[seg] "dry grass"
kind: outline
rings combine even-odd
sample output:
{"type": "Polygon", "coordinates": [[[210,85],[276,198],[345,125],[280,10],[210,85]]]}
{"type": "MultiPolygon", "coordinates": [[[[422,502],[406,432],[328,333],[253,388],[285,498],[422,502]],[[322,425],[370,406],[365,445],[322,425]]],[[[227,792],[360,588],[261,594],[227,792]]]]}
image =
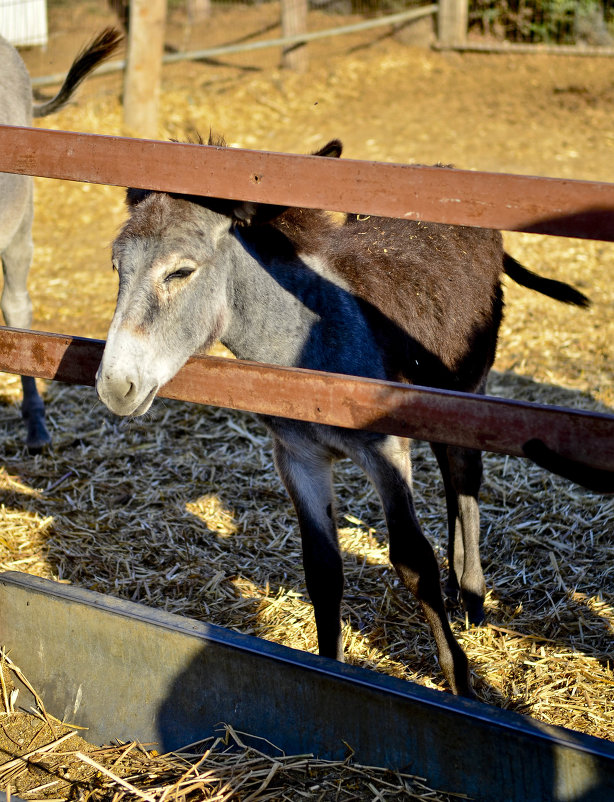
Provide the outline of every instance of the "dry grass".
{"type": "MultiPolygon", "coordinates": [[[[252,415],[159,400],[145,419],[123,422],[109,416],[89,389],[48,384],[46,391],[54,451],[33,459],[23,451],[23,432],[18,423],[19,380],[4,375],[0,379],[0,438],[4,456],[0,476],[0,567],[66,581],[308,650],[316,649],[311,609],[305,592],[295,516],[273,468],[267,436],[252,415]]],[[[447,56],[388,42],[315,60],[308,76],[285,75],[271,66],[253,73],[237,66],[183,65],[165,71],[161,136],[180,136],[192,126],[206,133],[211,125],[239,145],[304,152],[334,136],[342,136],[352,157],[431,163],[439,160],[482,169],[614,180],[609,78],[601,60],[534,57],[447,56]]],[[[603,738],[614,739],[614,499],[587,493],[520,460],[487,454],[482,498],[483,558],[488,587],[488,626],[466,630],[460,617],[453,624],[474,668],[478,693],[484,701],[603,738]]],[[[498,358],[489,388],[492,394],[601,411],[614,409],[612,357],[614,290],[609,271],[614,251],[611,244],[507,234],[508,249],[532,269],[577,284],[594,299],[590,312],[575,311],[510,284],[498,358]]],[[[335,475],[347,587],[344,610],[346,650],[349,662],[437,688],[443,687],[428,629],[388,565],[385,531],[375,493],[352,466],[341,462],[335,475]]],[[[109,267],[108,245],[123,217],[121,189],[39,180],[37,184],[36,260],[31,275],[37,328],[103,338],[114,307],[115,279],[109,267]]],[[[119,78],[106,78],[83,88],[81,101],[44,124],[101,133],[120,133],[119,78]]],[[[415,491],[419,516],[445,569],[445,517],[440,478],[427,446],[417,443],[415,451],[415,491]]]]}

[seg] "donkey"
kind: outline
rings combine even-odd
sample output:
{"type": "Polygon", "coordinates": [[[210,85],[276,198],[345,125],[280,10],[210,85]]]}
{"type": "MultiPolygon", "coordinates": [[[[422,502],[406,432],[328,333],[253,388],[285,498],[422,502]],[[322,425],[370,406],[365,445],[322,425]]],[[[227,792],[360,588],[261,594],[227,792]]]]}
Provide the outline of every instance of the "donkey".
{"type": "MultiPolygon", "coordinates": [[[[30,176],[0,173],[0,255],[4,277],[4,286],[0,304],[6,325],[19,328],[30,328],[32,320],[32,306],[27,287],[27,278],[33,254],[33,246],[31,233],[33,218],[33,180],[30,176]]],[[[78,54],[56,96],[41,105],[33,105],[31,81],[25,65],[17,51],[7,40],[0,36],[0,125],[31,126],[33,117],[44,117],[62,108],[69,100],[78,86],[92,70],[112,54],[121,40],[120,33],[108,27],[78,54]]],[[[50,443],[51,439],[45,424],[44,404],[38,392],[34,377],[22,377],[23,398],[22,415],[27,426],[27,446],[32,453],[37,453],[50,443]]]]}
{"type": "MultiPolygon", "coordinates": [[[[552,297],[585,306],[587,299],[568,285],[536,276],[503,252],[501,233],[482,229],[349,215],[342,222],[323,211],[276,207],[159,192],[128,189],[129,218],[113,244],[113,265],[119,274],[118,300],[96,381],[99,398],[117,416],[141,415],[148,410],[158,389],[172,378],[192,354],[206,349],[219,339],[238,358],[476,393],[481,393],[494,358],[502,311],[502,272],[552,297]]],[[[343,660],[340,614],[344,578],[335,519],[330,467],[337,458],[348,457],[365,471],[379,493],[388,527],[390,559],[403,583],[417,597],[434,636],[443,673],[453,693],[471,696],[467,658],[454,637],[446,615],[436,557],[418,522],[412,497],[409,441],[403,438],[266,416],[262,420],[272,435],[275,464],[293,502],[300,524],[306,584],[314,609],[320,654],[343,660]]],[[[482,620],[485,585],[480,563],[478,495],[482,472],[480,452],[441,444],[432,444],[444,478],[450,536],[451,588],[460,591],[472,622],[482,620]]],[[[335,139],[314,156],[339,156],[342,145],[335,139]]]]}

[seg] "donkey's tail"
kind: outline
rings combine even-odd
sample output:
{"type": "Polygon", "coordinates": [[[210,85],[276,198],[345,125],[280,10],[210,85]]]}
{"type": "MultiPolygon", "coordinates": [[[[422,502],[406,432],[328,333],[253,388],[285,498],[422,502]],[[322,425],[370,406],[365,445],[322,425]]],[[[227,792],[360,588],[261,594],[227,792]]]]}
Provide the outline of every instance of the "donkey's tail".
{"type": "Polygon", "coordinates": [[[556,279],[539,276],[516,261],[509,253],[504,253],[503,258],[503,268],[509,277],[518,284],[541,293],[564,303],[587,307],[591,305],[590,300],[581,292],[563,281],[556,281],[556,279]]]}
{"type": "Polygon", "coordinates": [[[590,306],[590,300],[582,293],[567,283],[543,277],[527,269],[506,252],[504,253],[503,268],[506,274],[514,281],[521,285],[562,302],[586,308],[590,306]]]}
{"type": "Polygon", "coordinates": [[[68,101],[76,89],[87,76],[99,65],[110,57],[117,48],[122,39],[121,33],[112,27],[108,27],[95,37],[76,57],[57,95],[48,101],[39,105],[35,105],[33,109],[33,116],[38,118],[47,116],[63,107],[68,101]]]}

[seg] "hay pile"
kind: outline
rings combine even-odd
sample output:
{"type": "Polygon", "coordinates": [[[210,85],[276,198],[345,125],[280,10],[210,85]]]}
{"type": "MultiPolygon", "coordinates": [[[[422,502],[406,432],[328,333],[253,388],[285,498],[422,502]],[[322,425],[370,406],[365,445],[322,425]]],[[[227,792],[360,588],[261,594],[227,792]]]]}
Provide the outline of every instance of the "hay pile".
{"type": "MultiPolygon", "coordinates": [[[[303,580],[296,519],[273,467],[266,433],[252,415],[159,400],[144,420],[120,421],[105,412],[90,389],[46,384],[49,422],[55,445],[52,453],[31,459],[23,450],[23,432],[18,422],[19,379],[0,376],[0,498],[0,567],[74,583],[304,649],[315,650],[315,630],[303,580]]],[[[450,56],[382,41],[365,48],[314,60],[308,77],[240,66],[182,65],[165,70],[161,136],[182,136],[186,127],[215,128],[239,145],[304,152],[336,135],[347,141],[349,156],[432,163],[439,160],[484,169],[614,180],[609,78],[600,59],[530,57],[450,56]]],[[[474,667],[478,694],[484,701],[604,738],[614,739],[614,499],[590,494],[517,459],[486,454],[482,501],[483,561],[489,590],[486,627],[466,630],[462,617],[454,617],[454,628],[474,667]]],[[[532,269],[576,284],[592,297],[591,311],[573,310],[512,285],[507,290],[507,316],[501,331],[499,354],[489,389],[492,394],[601,411],[614,409],[612,357],[614,287],[609,277],[613,245],[509,233],[508,250],[532,269]]],[[[351,464],[340,463],[335,476],[346,578],[344,643],[349,662],[437,688],[443,688],[427,627],[388,565],[385,529],[375,494],[351,464]]],[[[37,180],[36,256],[31,278],[37,328],[103,338],[114,307],[115,281],[107,249],[123,217],[121,189],[37,180]]],[[[119,78],[109,77],[83,86],[80,102],[44,124],[103,133],[120,133],[119,78]]],[[[445,568],[446,539],[441,480],[428,447],[418,442],[414,453],[417,513],[445,568]]]]}
{"type": "Polygon", "coordinates": [[[229,725],[220,728],[220,734],[162,755],[137,742],[111,744],[97,747],[87,742],[77,730],[48,714],[41,699],[21,671],[4,652],[0,652],[0,787],[27,799],[65,800],[78,799],[82,802],[120,802],[125,799],[166,802],[185,802],[189,800],[269,802],[287,800],[335,800],[339,802],[370,802],[374,799],[409,798],[425,802],[452,802],[466,796],[432,791],[420,777],[352,763],[351,753],[345,761],[316,760],[312,755],[286,755],[269,742],[236,731],[229,725]],[[35,697],[37,705],[31,713],[16,709],[19,685],[24,685],[35,697]]]}

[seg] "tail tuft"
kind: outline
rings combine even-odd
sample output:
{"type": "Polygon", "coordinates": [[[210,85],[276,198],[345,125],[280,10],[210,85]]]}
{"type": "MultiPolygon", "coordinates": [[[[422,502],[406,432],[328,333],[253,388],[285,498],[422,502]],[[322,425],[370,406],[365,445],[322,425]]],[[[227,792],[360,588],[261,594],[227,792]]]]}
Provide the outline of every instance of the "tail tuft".
{"type": "Polygon", "coordinates": [[[92,40],[89,44],[84,47],[76,57],[68,72],[63,84],[56,96],[45,103],[34,106],[32,115],[36,118],[44,117],[61,109],[68,101],[76,89],[91,72],[110,57],[116,50],[123,38],[122,34],[115,28],[107,27],[92,40]]]}
{"type": "Polygon", "coordinates": [[[505,252],[503,265],[504,271],[512,280],[521,285],[559,301],[584,308],[588,308],[592,304],[589,298],[569,284],[557,280],[545,278],[527,269],[511,256],[505,252]]]}

